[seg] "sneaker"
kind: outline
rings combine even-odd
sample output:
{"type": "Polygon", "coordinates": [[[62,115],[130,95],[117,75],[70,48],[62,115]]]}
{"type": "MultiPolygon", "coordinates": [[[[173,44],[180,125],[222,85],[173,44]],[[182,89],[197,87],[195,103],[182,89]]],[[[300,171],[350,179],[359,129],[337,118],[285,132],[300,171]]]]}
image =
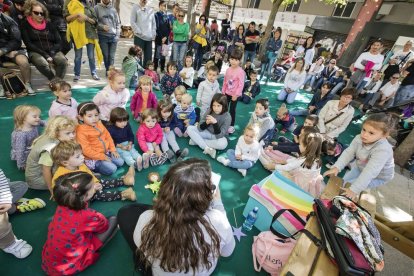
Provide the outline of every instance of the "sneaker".
{"type": "Polygon", "coordinates": [[[183,135],[182,131],[177,127],[174,128],[174,132],[178,137],[182,137],[183,135]]]}
{"type": "Polygon", "coordinates": [[[135,192],[132,188],[132,187],[129,188],[121,192],[121,196],[123,201],[125,200],[136,201],[136,196],[135,192]]]}
{"type": "Polygon", "coordinates": [[[140,171],[143,169],[143,160],[141,156],[139,156],[136,161],[135,166],[139,172],[140,171]]]}
{"type": "Polygon", "coordinates": [[[100,78],[97,74],[93,74],[92,77],[94,80],[99,81],[100,79],[100,78]]]}
{"type": "Polygon", "coordinates": [[[196,145],[196,144],[191,138],[189,141],[189,145],[196,145]]]}
{"type": "Polygon", "coordinates": [[[143,168],[146,169],[149,167],[150,156],[152,156],[148,153],[144,153],[142,157],[143,159],[143,168]]]}
{"type": "Polygon", "coordinates": [[[26,258],[32,251],[32,246],[30,245],[25,241],[20,239],[15,239],[15,240],[12,244],[7,247],[3,249],[4,252],[12,254],[16,257],[20,259],[26,258]]]}
{"type": "Polygon", "coordinates": [[[326,166],[326,168],[331,169],[333,165],[334,164],[328,163],[324,166],[326,166]]]}
{"type": "Polygon", "coordinates": [[[5,99],[6,98],[4,89],[2,85],[0,83],[0,99],[5,99]]]}
{"type": "Polygon", "coordinates": [[[247,170],[245,169],[237,169],[237,171],[241,173],[244,178],[246,176],[247,170]]]}
{"type": "Polygon", "coordinates": [[[312,88],[311,87],[307,87],[309,88],[303,89],[307,92],[311,92],[312,90],[312,88]]]}
{"type": "Polygon", "coordinates": [[[27,92],[29,96],[35,96],[36,94],[36,93],[31,86],[31,85],[30,83],[26,83],[25,85],[27,92]]]}
{"type": "Polygon", "coordinates": [[[177,161],[176,154],[174,154],[174,152],[170,149],[169,148],[166,152],[168,160],[173,164],[174,163],[177,161]]]}
{"type": "Polygon", "coordinates": [[[47,205],[46,204],[43,200],[39,198],[30,199],[24,198],[22,198],[17,201],[16,206],[17,210],[22,213],[27,212],[28,212],[43,208],[47,205]]]}
{"type": "Polygon", "coordinates": [[[182,149],[184,150],[179,150],[175,153],[177,157],[177,161],[179,161],[179,162],[184,160],[185,157],[188,156],[189,150],[186,148],[182,149]]]}
{"type": "Polygon", "coordinates": [[[219,156],[217,159],[217,161],[221,163],[225,166],[229,166],[228,165],[230,162],[231,161],[223,156],[219,156]]]}
{"type": "Polygon", "coordinates": [[[233,134],[235,132],[235,128],[232,126],[230,126],[228,130],[229,135],[230,134],[233,134]]]}
{"type": "Polygon", "coordinates": [[[80,76],[76,75],[75,74],[73,81],[75,83],[76,83],[80,80],[80,76]]]}
{"type": "Polygon", "coordinates": [[[123,176],[123,179],[124,185],[129,186],[134,186],[135,180],[135,168],[134,166],[130,166],[127,173],[123,176]]]}
{"type": "Polygon", "coordinates": [[[216,150],[207,146],[206,146],[203,152],[205,154],[207,154],[211,156],[211,158],[215,159],[216,157],[216,150]]]}

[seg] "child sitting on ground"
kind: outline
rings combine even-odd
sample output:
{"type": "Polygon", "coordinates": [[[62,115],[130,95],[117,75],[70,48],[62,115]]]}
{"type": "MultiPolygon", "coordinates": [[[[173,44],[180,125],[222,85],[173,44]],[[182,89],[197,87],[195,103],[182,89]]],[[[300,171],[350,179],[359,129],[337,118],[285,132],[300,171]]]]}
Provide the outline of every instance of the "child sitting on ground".
{"type": "Polygon", "coordinates": [[[122,70],[125,75],[125,85],[128,89],[132,89],[135,90],[137,86],[139,77],[143,75],[144,75],[145,71],[141,64],[142,49],[140,47],[136,46],[132,46],[129,50],[127,56],[123,59],[122,66],[122,70]]]}
{"type": "Polygon", "coordinates": [[[175,62],[174,61],[170,61],[167,65],[167,70],[166,74],[162,77],[161,82],[161,87],[162,93],[164,97],[170,97],[173,93],[176,87],[183,84],[182,83],[181,79],[177,72],[177,66],[175,62]]]}
{"type": "Polygon", "coordinates": [[[159,123],[163,131],[163,138],[161,144],[161,148],[164,152],[168,154],[168,158],[172,164],[178,161],[182,161],[188,154],[188,150],[189,149],[185,148],[181,151],[178,145],[175,137],[174,130],[176,123],[176,119],[173,110],[174,110],[173,105],[170,100],[160,100],[157,110],[158,115],[159,119],[159,123]],[[172,150],[168,147],[171,146],[172,150]]]}
{"type": "Polygon", "coordinates": [[[190,94],[186,93],[181,98],[181,103],[178,103],[174,109],[174,114],[176,123],[176,127],[174,129],[175,134],[179,137],[182,137],[184,134],[184,137],[188,137],[187,131],[187,127],[194,124],[196,120],[196,114],[194,106],[192,104],[192,97],[190,94]]]}
{"type": "Polygon", "coordinates": [[[182,69],[179,74],[182,80],[182,82],[186,89],[190,89],[193,87],[194,77],[195,72],[193,66],[192,68],[193,62],[193,60],[191,56],[186,56],[185,59],[184,67],[182,69]]]}
{"type": "Polygon", "coordinates": [[[203,116],[206,111],[209,107],[211,103],[211,101],[213,97],[216,93],[221,93],[218,81],[217,80],[218,72],[219,72],[217,67],[213,65],[207,69],[206,80],[203,81],[199,84],[197,92],[196,101],[197,105],[200,109],[200,115],[203,116]]]}
{"type": "Polygon", "coordinates": [[[287,108],[285,103],[283,103],[280,107],[277,112],[277,116],[275,120],[275,125],[281,124],[282,128],[281,127],[280,133],[283,134],[287,132],[288,131],[292,132],[296,127],[297,126],[295,118],[290,114],[288,109],[287,108]]]}
{"type": "Polygon", "coordinates": [[[255,67],[251,60],[249,59],[248,58],[244,66],[243,65],[243,69],[245,73],[246,78],[250,81],[251,80],[250,77],[251,72],[255,71],[255,67]]]}
{"type": "Polygon", "coordinates": [[[197,72],[197,78],[194,82],[194,87],[197,88],[198,88],[199,84],[207,78],[207,73],[210,67],[213,66],[214,66],[214,62],[210,60],[208,61],[207,61],[205,65],[201,66],[199,70],[197,72]]]}
{"type": "Polygon", "coordinates": [[[266,99],[258,99],[256,103],[255,109],[250,118],[249,124],[254,124],[259,127],[259,131],[258,138],[262,145],[268,145],[273,138],[275,133],[275,125],[274,121],[269,112],[269,101],[266,99]]]}
{"type": "Polygon", "coordinates": [[[168,158],[167,153],[163,153],[160,148],[161,143],[163,138],[163,132],[161,127],[158,121],[158,117],[156,109],[146,109],[142,115],[142,122],[136,134],[138,143],[142,151],[144,152],[143,157],[143,165],[144,169],[148,168],[150,161],[152,166],[161,165],[165,163],[168,158]]]}
{"type": "Polygon", "coordinates": [[[60,142],[52,151],[52,158],[56,166],[58,166],[52,180],[52,188],[56,185],[56,181],[60,176],[75,172],[85,172],[91,175],[95,189],[95,193],[90,200],[93,201],[95,200],[100,201],[109,202],[117,200],[127,200],[136,201],[136,196],[134,191],[131,187],[123,191],[108,191],[107,189],[115,188],[125,186],[133,186],[135,181],[134,177],[135,173],[134,167],[130,167],[129,171],[124,177],[116,179],[97,179],[85,164],[81,146],[77,143],[72,141],[60,142]]]}
{"type": "Polygon", "coordinates": [[[42,269],[49,275],[71,275],[84,270],[91,265],[96,262],[99,257],[99,249],[116,233],[117,227],[117,222],[116,217],[105,218],[103,214],[88,208],[88,202],[93,196],[95,192],[95,185],[91,174],[83,172],[72,172],[57,179],[57,182],[53,190],[54,198],[58,206],[50,224],[49,223],[47,238],[42,253],[42,269]]]}
{"type": "Polygon", "coordinates": [[[259,158],[261,148],[260,144],[258,140],[259,128],[257,125],[248,124],[245,129],[243,134],[238,140],[235,150],[231,149],[227,150],[227,159],[223,156],[219,156],[216,160],[224,165],[236,169],[245,177],[248,169],[252,167],[256,162],[259,158]]]}
{"type": "Polygon", "coordinates": [[[148,76],[141,76],[139,79],[138,85],[134,95],[131,100],[130,107],[134,120],[141,123],[141,118],[142,112],[148,108],[157,108],[157,100],[156,96],[152,91],[151,78],[148,76]]]}
{"type": "Polygon", "coordinates": [[[56,97],[57,98],[53,101],[49,110],[49,116],[50,118],[57,115],[62,115],[67,116],[73,119],[77,119],[77,108],[78,104],[76,100],[72,96],[71,85],[65,81],[61,80],[53,81],[50,83],[50,87],[56,97]]]}
{"type": "Polygon", "coordinates": [[[102,123],[99,118],[100,111],[97,105],[92,102],[83,102],[78,107],[78,112],[79,124],[76,129],[76,140],[82,147],[83,154],[85,157],[85,163],[90,169],[104,175],[111,175],[120,167],[124,164],[124,161],[116,150],[113,140],[105,126],[102,123]]]}
{"type": "Polygon", "coordinates": [[[114,142],[117,151],[126,164],[135,168],[139,171],[141,171],[143,167],[142,158],[140,154],[137,151],[134,146],[134,135],[131,127],[128,121],[129,119],[129,115],[125,109],[118,107],[111,111],[110,116],[110,120],[109,124],[107,128],[114,142]]]}
{"type": "Polygon", "coordinates": [[[325,137],[325,138],[322,144],[322,152],[326,157],[325,156],[326,162],[326,166],[329,170],[333,165],[336,161],[337,161],[339,157],[346,148],[346,146],[345,146],[338,141],[337,142],[337,138],[333,138],[325,137]]]}
{"type": "Polygon", "coordinates": [[[13,114],[14,120],[14,129],[11,135],[11,160],[16,161],[18,170],[25,170],[26,166],[26,162],[33,142],[39,135],[39,126],[44,126],[45,122],[40,119],[40,115],[41,111],[38,107],[31,105],[18,105],[14,110],[13,114]]]}
{"type": "Polygon", "coordinates": [[[214,56],[212,56],[209,60],[209,61],[213,61],[215,66],[218,68],[218,74],[220,74],[222,68],[223,62],[222,57],[222,53],[218,50],[216,50],[214,54],[214,56]]]}
{"type": "Polygon", "coordinates": [[[244,84],[243,93],[241,97],[237,100],[241,101],[246,104],[249,104],[253,98],[254,99],[259,93],[260,95],[260,84],[257,80],[257,72],[253,70],[250,74],[250,80],[247,80],[244,84]]]}
{"type": "Polygon", "coordinates": [[[145,75],[150,77],[152,81],[154,89],[156,90],[160,90],[159,83],[159,76],[155,70],[154,72],[154,62],[150,60],[148,60],[146,66],[145,73],[144,73],[145,75]]]}

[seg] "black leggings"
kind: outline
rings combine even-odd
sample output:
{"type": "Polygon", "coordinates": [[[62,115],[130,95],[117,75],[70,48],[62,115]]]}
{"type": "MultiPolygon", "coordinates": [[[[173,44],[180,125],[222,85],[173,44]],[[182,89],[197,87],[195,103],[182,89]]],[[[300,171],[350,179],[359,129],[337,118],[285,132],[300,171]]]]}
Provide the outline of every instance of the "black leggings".
{"type": "Polygon", "coordinates": [[[104,189],[106,189],[119,187],[124,186],[124,182],[122,178],[117,178],[119,179],[100,179],[100,183],[102,186],[102,190],[96,192],[92,198],[91,200],[94,201],[94,200],[99,201],[109,202],[110,201],[121,200],[122,196],[120,191],[108,191],[104,189]]]}
{"type": "Polygon", "coordinates": [[[227,100],[229,105],[229,112],[231,116],[231,126],[234,126],[235,124],[236,112],[236,108],[238,101],[238,99],[237,99],[234,101],[232,101],[232,96],[226,95],[227,96],[227,100]]]}

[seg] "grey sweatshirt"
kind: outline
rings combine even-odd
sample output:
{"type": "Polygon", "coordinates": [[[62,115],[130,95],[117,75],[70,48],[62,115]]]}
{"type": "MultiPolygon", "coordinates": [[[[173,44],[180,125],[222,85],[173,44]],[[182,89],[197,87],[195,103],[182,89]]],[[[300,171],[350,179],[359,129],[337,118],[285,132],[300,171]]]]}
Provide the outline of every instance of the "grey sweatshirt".
{"type": "Polygon", "coordinates": [[[111,4],[105,5],[101,3],[99,3],[94,7],[96,15],[97,15],[98,23],[98,34],[102,36],[112,37],[116,37],[117,39],[121,36],[120,35],[121,24],[119,16],[116,10],[111,4]],[[104,31],[104,27],[106,24],[109,28],[109,31],[104,31]]]}
{"type": "Polygon", "coordinates": [[[143,40],[148,41],[154,40],[156,35],[156,23],[154,14],[153,9],[147,6],[143,8],[138,4],[134,4],[132,8],[130,22],[135,36],[139,37],[143,40]]]}
{"type": "Polygon", "coordinates": [[[256,124],[258,125],[260,129],[259,134],[259,139],[260,139],[265,135],[267,131],[275,127],[275,123],[273,119],[268,112],[264,113],[263,116],[259,117],[253,112],[249,121],[249,124],[256,124]]]}
{"type": "Polygon", "coordinates": [[[231,121],[231,117],[229,113],[227,112],[218,115],[213,112],[212,112],[211,116],[215,118],[217,121],[217,123],[213,125],[213,124],[208,125],[205,123],[207,114],[208,115],[210,115],[210,108],[208,108],[204,115],[202,117],[200,121],[200,123],[198,127],[201,131],[206,129],[211,133],[215,135],[216,139],[218,139],[227,136],[227,132],[229,127],[230,127],[231,121]]]}
{"type": "Polygon", "coordinates": [[[353,140],[351,144],[341,155],[334,165],[339,171],[343,170],[345,166],[355,159],[357,168],[362,172],[350,188],[354,193],[359,193],[370,187],[369,185],[373,179],[380,179],[387,182],[393,179],[394,175],[394,162],[392,146],[389,143],[385,138],[381,139],[374,143],[369,145],[364,145],[359,134],[353,140]]]}

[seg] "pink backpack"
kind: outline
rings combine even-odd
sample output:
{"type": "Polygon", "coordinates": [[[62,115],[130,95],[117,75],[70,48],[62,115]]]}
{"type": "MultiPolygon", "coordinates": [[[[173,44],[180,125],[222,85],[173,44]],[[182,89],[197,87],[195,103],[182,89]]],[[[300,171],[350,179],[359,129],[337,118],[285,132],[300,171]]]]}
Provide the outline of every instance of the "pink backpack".
{"type": "Polygon", "coordinates": [[[281,271],[282,267],[288,259],[288,258],[296,243],[296,240],[290,238],[284,239],[280,239],[270,231],[265,231],[254,237],[254,241],[252,247],[253,258],[254,266],[255,270],[259,272],[262,268],[273,276],[277,276],[281,271]]]}

